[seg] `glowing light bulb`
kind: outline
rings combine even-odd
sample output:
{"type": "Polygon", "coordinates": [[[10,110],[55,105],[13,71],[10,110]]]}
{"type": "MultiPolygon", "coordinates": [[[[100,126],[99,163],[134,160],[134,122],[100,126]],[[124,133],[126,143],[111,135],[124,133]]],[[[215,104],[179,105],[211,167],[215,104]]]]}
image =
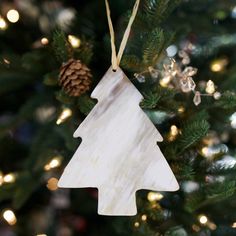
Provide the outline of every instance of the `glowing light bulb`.
{"type": "Polygon", "coordinates": [[[17,220],[15,215],[13,211],[9,209],[7,211],[6,209],[3,213],[3,218],[7,221],[9,225],[13,225],[16,224],[17,220]]]}
{"type": "Polygon", "coordinates": [[[206,85],[206,89],[205,89],[208,94],[213,94],[215,91],[215,86],[213,81],[211,80],[209,80],[206,85]]]}
{"type": "Polygon", "coordinates": [[[7,28],[7,24],[5,20],[0,16],[0,30],[5,30],[7,28]]]}
{"type": "Polygon", "coordinates": [[[3,62],[8,65],[11,63],[8,59],[4,58],[3,57],[3,62]]]}
{"type": "Polygon", "coordinates": [[[147,219],[147,214],[146,216],[145,214],[141,216],[141,220],[144,221],[148,220],[147,219]]]}
{"type": "Polygon", "coordinates": [[[206,157],[210,156],[209,155],[209,148],[207,147],[203,147],[201,150],[202,154],[206,157]]]}
{"type": "Polygon", "coordinates": [[[4,179],[2,178],[4,178],[2,173],[0,171],[0,186],[4,183],[4,179]]]}
{"type": "Polygon", "coordinates": [[[186,109],[182,106],[181,105],[178,109],[179,114],[180,113],[183,113],[185,110],[186,109]]]}
{"type": "Polygon", "coordinates": [[[49,42],[49,40],[45,37],[44,37],[40,40],[42,45],[47,45],[49,42]]]}
{"type": "Polygon", "coordinates": [[[35,236],[48,236],[45,234],[38,234],[35,236]]]}
{"type": "Polygon", "coordinates": [[[12,9],[8,11],[7,14],[7,18],[11,23],[15,23],[19,20],[20,16],[17,10],[13,9],[12,9]]]}
{"type": "Polygon", "coordinates": [[[160,193],[154,192],[149,192],[147,196],[147,199],[151,202],[157,201],[161,200],[164,196],[160,193]]]}
{"type": "Polygon", "coordinates": [[[50,171],[49,170],[60,166],[61,164],[61,159],[63,158],[59,157],[54,157],[49,163],[44,166],[44,168],[46,171],[50,171]]]}
{"type": "Polygon", "coordinates": [[[236,228],[236,223],[235,221],[232,225],[232,228],[236,228]]]}
{"type": "Polygon", "coordinates": [[[169,141],[174,141],[175,140],[177,135],[178,135],[180,131],[178,129],[175,125],[172,125],[170,128],[170,132],[168,138],[169,141]]]}
{"type": "Polygon", "coordinates": [[[169,76],[165,76],[167,77],[163,77],[159,82],[159,84],[163,87],[167,87],[171,79],[171,77],[169,76]]]}
{"type": "Polygon", "coordinates": [[[66,109],[63,109],[62,113],[60,114],[56,122],[57,126],[58,125],[62,123],[72,115],[72,110],[68,108],[64,108],[66,109]]]}
{"type": "Polygon", "coordinates": [[[52,191],[54,191],[58,189],[57,183],[58,185],[58,179],[56,178],[51,178],[48,180],[47,187],[48,189],[52,191]]]}
{"type": "Polygon", "coordinates": [[[236,112],[234,113],[230,116],[231,126],[233,129],[236,129],[236,112]]]}
{"type": "Polygon", "coordinates": [[[135,222],[134,225],[137,229],[140,225],[140,223],[139,222],[135,222]]]}
{"type": "Polygon", "coordinates": [[[73,35],[68,35],[68,40],[71,45],[73,48],[77,48],[80,47],[81,43],[81,40],[75,36],[73,35]]]}
{"type": "Polygon", "coordinates": [[[213,72],[219,72],[223,70],[224,70],[228,63],[228,59],[226,58],[223,58],[215,60],[211,63],[210,68],[213,72]]]}
{"type": "Polygon", "coordinates": [[[16,179],[16,178],[15,174],[11,173],[8,174],[3,177],[3,181],[6,183],[14,183],[16,179]]]}
{"type": "Polygon", "coordinates": [[[200,215],[202,216],[199,216],[199,222],[202,224],[206,224],[208,222],[208,218],[204,215],[200,215]]]}
{"type": "Polygon", "coordinates": [[[177,127],[178,126],[172,125],[170,129],[170,132],[172,136],[174,136],[178,135],[179,131],[177,127]]]}

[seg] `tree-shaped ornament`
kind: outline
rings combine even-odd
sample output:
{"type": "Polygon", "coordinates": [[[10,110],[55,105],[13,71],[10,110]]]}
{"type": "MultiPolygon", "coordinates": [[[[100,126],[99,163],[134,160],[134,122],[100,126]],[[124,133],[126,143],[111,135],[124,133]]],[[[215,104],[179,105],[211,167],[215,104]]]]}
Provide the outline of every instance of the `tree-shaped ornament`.
{"type": "MultiPolygon", "coordinates": [[[[137,212],[135,194],[137,190],[144,189],[156,191],[176,191],[179,187],[174,175],[156,143],[163,140],[162,136],[142,110],[139,105],[143,97],[118,66],[118,62],[110,68],[91,94],[91,98],[95,98],[99,101],[74,133],[74,137],[82,137],[82,142],[64,171],[58,183],[58,187],[77,188],[93,187],[98,189],[98,213],[102,215],[135,215],[137,212]]],[[[137,1],[133,11],[138,7],[137,1]]]]}

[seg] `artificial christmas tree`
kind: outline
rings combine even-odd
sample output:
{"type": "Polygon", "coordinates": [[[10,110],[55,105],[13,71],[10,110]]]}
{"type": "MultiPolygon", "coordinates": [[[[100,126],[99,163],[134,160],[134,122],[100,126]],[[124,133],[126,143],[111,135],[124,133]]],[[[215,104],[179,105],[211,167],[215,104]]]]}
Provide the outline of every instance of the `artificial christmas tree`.
{"type": "MultiPolygon", "coordinates": [[[[138,213],[135,217],[105,217],[96,215],[97,201],[97,191],[93,189],[58,189],[56,184],[64,169],[79,144],[79,140],[72,138],[73,133],[97,103],[89,97],[110,64],[110,46],[104,1],[92,0],[65,1],[59,0],[22,0],[18,1],[0,0],[0,94],[1,98],[0,119],[0,235],[30,236],[34,235],[61,236],[96,236],[100,235],[127,236],[234,236],[236,232],[236,184],[235,157],[236,131],[236,85],[235,81],[236,67],[236,42],[235,38],[236,16],[235,0],[142,0],[120,65],[127,76],[144,98],[140,104],[142,111],[146,113],[163,136],[163,142],[153,145],[157,151],[159,146],[177,179],[180,186],[179,191],[171,192],[138,191],[136,195],[137,199],[138,213]],[[69,96],[60,85],[58,79],[63,62],[67,62],[71,58],[78,59],[91,70],[92,75],[90,89],[78,96],[69,96]]],[[[134,0],[110,0],[117,44],[121,40],[134,0]]],[[[118,109],[114,109],[115,116],[118,109]]]]}

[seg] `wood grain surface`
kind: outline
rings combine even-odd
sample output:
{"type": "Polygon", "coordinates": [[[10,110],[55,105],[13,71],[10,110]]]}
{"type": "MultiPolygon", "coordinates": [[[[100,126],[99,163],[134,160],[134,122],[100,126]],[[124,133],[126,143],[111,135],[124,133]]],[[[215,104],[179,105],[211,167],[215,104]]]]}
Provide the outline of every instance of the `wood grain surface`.
{"type": "Polygon", "coordinates": [[[161,142],[163,139],[159,132],[142,110],[139,105],[143,97],[135,87],[128,79],[120,68],[115,72],[110,68],[91,94],[91,98],[96,98],[98,102],[93,109],[75,132],[73,137],[82,137],[82,142],[64,171],[57,186],[65,188],[79,188],[92,187],[98,189],[98,213],[102,215],[135,215],[137,212],[135,194],[137,190],[144,189],[155,191],[174,191],[178,190],[179,186],[168,164],[156,143],[161,142]]]}

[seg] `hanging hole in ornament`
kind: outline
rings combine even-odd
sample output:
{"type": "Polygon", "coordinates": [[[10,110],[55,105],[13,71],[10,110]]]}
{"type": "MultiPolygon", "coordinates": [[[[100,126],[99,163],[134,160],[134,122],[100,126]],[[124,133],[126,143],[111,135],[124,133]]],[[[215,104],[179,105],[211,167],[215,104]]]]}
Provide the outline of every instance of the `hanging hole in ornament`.
{"type": "Polygon", "coordinates": [[[118,71],[116,69],[112,69],[113,73],[114,72],[118,71]]]}

